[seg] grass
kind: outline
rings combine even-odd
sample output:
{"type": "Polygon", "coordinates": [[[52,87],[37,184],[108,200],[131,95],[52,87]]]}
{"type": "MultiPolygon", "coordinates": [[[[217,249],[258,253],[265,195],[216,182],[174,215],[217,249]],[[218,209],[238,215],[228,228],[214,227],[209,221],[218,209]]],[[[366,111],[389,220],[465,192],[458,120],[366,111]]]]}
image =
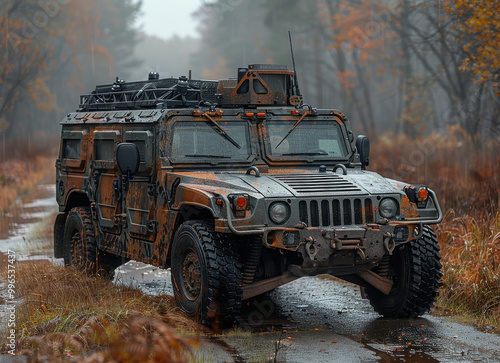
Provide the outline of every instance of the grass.
{"type": "Polygon", "coordinates": [[[449,213],[439,231],[438,236],[442,247],[444,276],[445,284],[438,301],[438,305],[442,313],[460,313],[480,328],[497,327],[491,331],[500,334],[500,213],[478,217],[465,216],[456,217],[453,213],[449,213]]]}
{"type": "Polygon", "coordinates": [[[406,137],[387,134],[380,136],[377,141],[372,142],[371,168],[385,176],[415,184],[425,184],[435,191],[445,216],[443,222],[434,227],[440,243],[444,276],[444,284],[441,289],[435,313],[453,315],[465,315],[468,321],[481,328],[492,326],[497,328],[488,331],[500,333],[500,192],[500,141],[495,139],[483,141],[471,139],[461,128],[453,127],[448,129],[446,134],[434,134],[420,140],[412,140],[406,137]]]}
{"type": "MultiPolygon", "coordinates": [[[[101,277],[89,276],[75,269],[53,266],[47,261],[19,263],[16,270],[16,292],[21,301],[16,311],[17,337],[18,341],[17,348],[23,355],[48,357],[51,361],[69,357],[87,357],[92,356],[96,359],[127,361],[133,362],[138,361],[187,362],[192,348],[198,340],[184,337],[173,331],[182,331],[195,335],[196,327],[194,323],[181,315],[170,296],[149,296],[137,290],[127,287],[114,285],[101,277]]],[[[4,354],[8,350],[4,340],[2,344],[4,354]]]]}
{"type": "Polygon", "coordinates": [[[37,142],[18,139],[5,142],[0,153],[0,217],[4,216],[12,206],[15,200],[34,190],[36,185],[50,177],[55,175],[56,146],[59,143],[47,138],[35,141],[37,142]]]}

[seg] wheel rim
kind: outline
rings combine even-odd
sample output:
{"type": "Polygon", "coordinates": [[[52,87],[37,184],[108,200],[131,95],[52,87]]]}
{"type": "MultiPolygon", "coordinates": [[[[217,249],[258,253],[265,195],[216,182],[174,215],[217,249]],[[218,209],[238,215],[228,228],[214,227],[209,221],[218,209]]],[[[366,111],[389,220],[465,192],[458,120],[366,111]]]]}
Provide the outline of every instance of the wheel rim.
{"type": "Polygon", "coordinates": [[[193,301],[197,299],[200,293],[201,289],[202,281],[200,263],[198,257],[195,252],[191,251],[185,256],[182,267],[182,274],[183,286],[185,295],[189,300],[193,301]]]}

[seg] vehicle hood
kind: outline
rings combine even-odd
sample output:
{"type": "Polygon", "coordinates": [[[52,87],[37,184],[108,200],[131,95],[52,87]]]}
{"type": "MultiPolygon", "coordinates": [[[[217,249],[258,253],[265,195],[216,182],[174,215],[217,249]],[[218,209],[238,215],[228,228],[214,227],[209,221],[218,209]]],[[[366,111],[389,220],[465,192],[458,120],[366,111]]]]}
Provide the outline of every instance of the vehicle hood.
{"type": "Polygon", "coordinates": [[[305,197],[310,196],[335,196],[356,195],[385,194],[396,193],[398,192],[386,179],[375,173],[363,171],[355,172],[351,172],[347,175],[341,175],[331,172],[299,172],[291,174],[278,174],[264,175],[258,178],[257,177],[245,176],[241,179],[250,184],[260,192],[264,197],[283,196],[305,197]]]}
{"type": "Polygon", "coordinates": [[[249,175],[243,172],[199,173],[190,173],[189,184],[197,184],[204,189],[208,188],[218,192],[225,190],[229,192],[237,192],[258,193],[265,197],[274,198],[292,197],[361,195],[398,193],[401,191],[394,188],[393,184],[381,176],[373,172],[363,171],[351,171],[346,175],[342,175],[331,172],[323,172],[302,170],[291,173],[277,173],[261,174],[261,176],[249,175]]]}

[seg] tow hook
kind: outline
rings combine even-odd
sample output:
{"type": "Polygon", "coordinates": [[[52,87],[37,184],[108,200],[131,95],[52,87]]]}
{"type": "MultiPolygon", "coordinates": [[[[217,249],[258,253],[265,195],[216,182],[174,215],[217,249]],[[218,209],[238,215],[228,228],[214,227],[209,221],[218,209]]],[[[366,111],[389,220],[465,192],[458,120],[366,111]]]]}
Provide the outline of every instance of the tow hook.
{"type": "Polygon", "coordinates": [[[305,248],[306,252],[311,260],[314,260],[319,248],[316,246],[315,241],[313,237],[309,237],[307,238],[306,239],[306,243],[305,248]]]}
{"type": "Polygon", "coordinates": [[[389,254],[391,257],[396,246],[394,242],[393,241],[393,234],[389,232],[385,232],[383,236],[384,238],[383,242],[385,247],[389,254]]]}

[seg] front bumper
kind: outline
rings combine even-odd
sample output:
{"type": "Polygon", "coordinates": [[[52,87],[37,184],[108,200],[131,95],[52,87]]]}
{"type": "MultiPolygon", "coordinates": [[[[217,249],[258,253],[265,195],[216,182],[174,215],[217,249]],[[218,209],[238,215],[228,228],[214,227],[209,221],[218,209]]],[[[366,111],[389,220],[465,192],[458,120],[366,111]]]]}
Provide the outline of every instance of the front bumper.
{"type": "Polygon", "coordinates": [[[413,239],[419,238],[423,229],[418,225],[374,224],[369,225],[318,229],[314,228],[275,230],[264,233],[264,244],[269,248],[293,251],[301,254],[303,259],[303,267],[319,268],[324,267],[345,267],[360,266],[361,270],[373,268],[382,258],[386,254],[392,255],[395,248],[413,239]]]}

